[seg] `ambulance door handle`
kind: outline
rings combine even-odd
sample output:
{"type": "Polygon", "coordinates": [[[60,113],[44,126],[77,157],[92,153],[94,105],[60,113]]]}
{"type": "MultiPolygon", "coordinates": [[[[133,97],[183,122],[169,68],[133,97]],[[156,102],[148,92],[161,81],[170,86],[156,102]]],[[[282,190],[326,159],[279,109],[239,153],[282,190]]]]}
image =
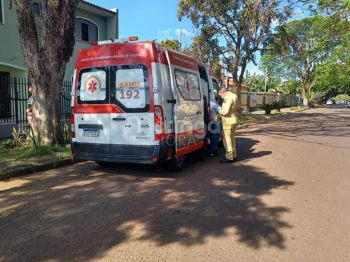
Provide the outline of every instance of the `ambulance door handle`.
{"type": "Polygon", "coordinates": [[[197,113],[198,114],[202,114],[202,111],[198,110],[197,113]]]}
{"type": "Polygon", "coordinates": [[[127,118],[118,117],[117,118],[113,118],[114,121],[125,121],[126,119],[127,118]]]}

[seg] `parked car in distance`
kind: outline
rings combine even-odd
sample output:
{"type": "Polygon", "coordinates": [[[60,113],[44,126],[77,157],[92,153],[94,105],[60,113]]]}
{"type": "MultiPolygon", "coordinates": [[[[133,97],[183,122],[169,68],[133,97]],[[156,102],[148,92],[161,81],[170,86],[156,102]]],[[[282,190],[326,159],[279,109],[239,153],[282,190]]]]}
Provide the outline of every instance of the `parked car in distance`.
{"type": "Polygon", "coordinates": [[[335,103],[335,101],[331,99],[328,99],[326,102],[327,105],[330,105],[335,103]]]}

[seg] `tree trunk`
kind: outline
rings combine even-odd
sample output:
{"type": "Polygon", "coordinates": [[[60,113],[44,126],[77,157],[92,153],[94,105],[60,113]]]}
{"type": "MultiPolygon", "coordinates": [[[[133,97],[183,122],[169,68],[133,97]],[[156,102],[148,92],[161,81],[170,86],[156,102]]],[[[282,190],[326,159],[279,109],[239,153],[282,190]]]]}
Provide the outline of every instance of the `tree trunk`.
{"type": "Polygon", "coordinates": [[[15,4],[17,13],[19,34],[22,49],[31,84],[34,91],[33,114],[33,129],[35,134],[40,133],[43,144],[56,144],[59,142],[55,125],[60,119],[59,113],[60,101],[60,94],[65,71],[66,65],[73,53],[75,41],[74,33],[75,29],[76,6],[80,0],[58,0],[54,1],[36,0],[40,5],[41,14],[33,15],[32,1],[24,0],[15,0],[15,4]]]}
{"type": "Polygon", "coordinates": [[[241,84],[237,79],[233,79],[233,92],[237,95],[239,102],[238,113],[240,117],[241,114],[241,110],[242,112],[241,107],[241,84]]]}
{"type": "Polygon", "coordinates": [[[45,79],[33,79],[33,85],[38,90],[34,95],[34,99],[35,103],[33,107],[33,128],[36,134],[39,130],[42,138],[42,144],[56,144],[59,142],[57,136],[56,123],[60,121],[60,93],[63,79],[64,75],[64,71],[55,76],[51,76],[50,83],[46,83],[45,79]]]}
{"type": "Polygon", "coordinates": [[[239,81],[234,81],[233,80],[234,84],[233,90],[235,94],[236,94],[238,98],[240,103],[241,103],[241,83],[237,82],[239,81]]]}
{"type": "Polygon", "coordinates": [[[307,91],[305,87],[302,87],[303,104],[303,106],[306,106],[307,107],[309,103],[309,99],[307,95],[307,91]]]}

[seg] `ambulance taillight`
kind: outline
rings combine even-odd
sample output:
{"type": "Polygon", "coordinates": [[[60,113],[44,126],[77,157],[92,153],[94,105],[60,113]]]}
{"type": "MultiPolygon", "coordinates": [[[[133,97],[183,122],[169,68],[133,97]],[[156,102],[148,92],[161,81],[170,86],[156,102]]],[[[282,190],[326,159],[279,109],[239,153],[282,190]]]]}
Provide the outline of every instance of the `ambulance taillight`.
{"type": "Polygon", "coordinates": [[[155,106],[154,108],[154,112],[155,130],[155,140],[161,141],[159,140],[164,140],[165,136],[164,131],[164,122],[163,111],[161,106],[155,106]]]}
{"type": "Polygon", "coordinates": [[[71,128],[71,136],[72,138],[76,138],[75,127],[75,123],[74,116],[73,107],[72,110],[72,115],[70,120],[71,128]]]}

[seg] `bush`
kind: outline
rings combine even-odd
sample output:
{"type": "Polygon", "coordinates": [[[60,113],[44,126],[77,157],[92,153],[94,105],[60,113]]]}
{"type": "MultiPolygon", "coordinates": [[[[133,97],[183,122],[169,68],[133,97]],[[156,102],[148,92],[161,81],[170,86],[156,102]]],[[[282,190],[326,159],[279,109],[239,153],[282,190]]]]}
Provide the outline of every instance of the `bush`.
{"type": "Polygon", "coordinates": [[[316,102],[314,100],[310,100],[308,104],[310,108],[311,106],[313,109],[316,105],[316,102]]]}
{"type": "Polygon", "coordinates": [[[281,108],[287,107],[287,102],[284,100],[280,100],[276,102],[274,102],[275,104],[275,108],[273,109],[276,109],[278,113],[279,111],[280,113],[281,108]]]}
{"type": "Polygon", "coordinates": [[[2,143],[1,147],[6,149],[8,149],[6,150],[11,149],[16,147],[16,144],[14,140],[9,139],[9,140],[6,141],[2,143]]]}
{"type": "Polygon", "coordinates": [[[275,109],[276,103],[274,102],[270,103],[264,103],[260,105],[260,108],[265,111],[266,116],[267,115],[270,115],[272,110],[275,109]]]}
{"type": "Polygon", "coordinates": [[[26,133],[27,139],[32,145],[33,148],[37,150],[38,149],[41,147],[41,141],[42,139],[40,131],[37,131],[37,132],[36,136],[33,129],[31,125],[30,127],[29,133],[30,134],[26,133]]]}
{"type": "Polygon", "coordinates": [[[55,126],[59,141],[59,144],[63,146],[71,143],[71,135],[68,124],[66,122],[64,125],[63,131],[60,125],[60,121],[56,122],[55,126]]]}

